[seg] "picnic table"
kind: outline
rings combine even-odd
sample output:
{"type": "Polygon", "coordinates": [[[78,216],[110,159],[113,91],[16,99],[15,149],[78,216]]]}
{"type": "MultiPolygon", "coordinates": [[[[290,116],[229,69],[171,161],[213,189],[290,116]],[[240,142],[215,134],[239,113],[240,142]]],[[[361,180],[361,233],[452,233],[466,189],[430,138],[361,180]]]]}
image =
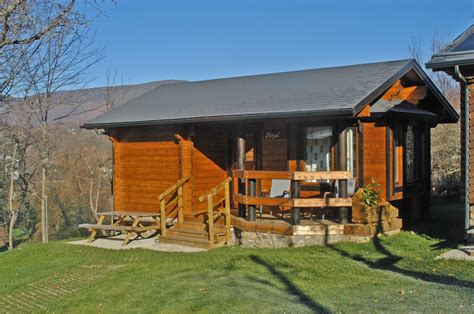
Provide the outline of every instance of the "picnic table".
{"type": "Polygon", "coordinates": [[[88,229],[90,233],[88,240],[88,243],[94,241],[98,231],[100,230],[115,231],[120,231],[126,234],[122,244],[122,246],[127,245],[130,240],[131,236],[135,233],[138,237],[142,235],[142,233],[152,230],[160,230],[160,213],[140,212],[123,212],[111,211],[107,212],[98,213],[98,218],[96,224],[80,224],[79,227],[88,229]],[[106,217],[111,217],[110,224],[106,224],[106,217]]]}

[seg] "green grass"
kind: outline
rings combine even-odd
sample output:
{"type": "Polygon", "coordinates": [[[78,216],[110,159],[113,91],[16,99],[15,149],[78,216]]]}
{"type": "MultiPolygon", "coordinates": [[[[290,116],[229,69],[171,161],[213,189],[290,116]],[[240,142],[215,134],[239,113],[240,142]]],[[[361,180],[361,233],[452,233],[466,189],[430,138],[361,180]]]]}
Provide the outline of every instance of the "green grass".
{"type": "Polygon", "coordinates": [[[203,253],[167,253],[142,250],[114,251],[71,245],[64,242],[54,242],[46,245],[27,243],[12,251],[0,253],[0,309],[6,306],[5,300],[18,300],[19,304],[15,312],[33,310],[38,303],[43,306],[43,311],[60,312],[249,312],[310,312],[319,311],[342,312],[474,312],[474,263],[470,262],[435,260],[434,258],[447,249],[439,244],[446,241],[410,232],[403,232],[393,237],[384,237],[366,244],[344,243],[329,247],[312,247],[293,249],[244,249],[236,247],[223,248],[203,253]],[[28,293],[42,289],[59,290],[54,297],[37,296],[31,300],[28,293]]]}
{"type": "Polygon", "coordinates": [[[373,243],[363,244],[342,244],[327,248],[313,247],[297,249],[259,249],[223,248],[204,253],[165,253],[141,250],[123,251],[111,251],[87,247],[73,246],[63,242],[57,242],[46,245],[34,244],[24,244],[11,253],[1,253],[0,258],[0,300],[6,295],[22,300],[22,292],[43,287],[56,287],[58,283],[54,279],[69,278],[75,274],[88,275],[87,280],[81,282],[69,281],[64,285],[73,292],[41,302],[48,310],[57,312],[76,311],[143,311],[158,310],[165,312],[218,312],[225,311],[254,312],[303,312],[321,309],[331,311],[455,311],[461,310],[474,311],[474,264],[467,262],[433,260],[443,250],[432,250],[439,241],[405,232],[396,236],[383,238],[373,243]]]}

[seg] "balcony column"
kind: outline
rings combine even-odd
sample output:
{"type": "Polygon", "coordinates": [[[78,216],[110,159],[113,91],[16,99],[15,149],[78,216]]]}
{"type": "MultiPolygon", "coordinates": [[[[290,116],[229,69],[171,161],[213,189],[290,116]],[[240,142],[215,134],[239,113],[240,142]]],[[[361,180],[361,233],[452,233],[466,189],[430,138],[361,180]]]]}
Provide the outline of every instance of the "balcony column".
{"type": "MultiPolygon", "coordinates": [[[[256,195],[256,179],[249,179],[248,182],[248,195],[252,197],[255,197],[256,195]]],[[[256,206],[254,205],[248,205],[248,209],[247,218],[248,221],[256,221],[256,206]]]]}
{"type": "MultiPolygon", "coordinates": [[[[347,171],[347,140],[346,131],[344,127],[345,126],[341,126],[339,135],[338,146],[338,165],[337,169],[341,171],[347,171]]],[[[338,197],[343,198],[347,198],[348,194],[347,180],[339,180],[339,192],[338,197]]],[[[339,207],[339,222],[343,224],[348,223],[348,215],[349,209],[346,207],[339,207]]]]}
{"type": "MultiPolygon", "coordinates": [[[[300,198],[301,184],[301,182],[296,180],[292,180],[291,183],[291,198],[300,198]]],[[[293,225],[299,225],[300,223],[300,217],[301,209],[299,208],[293,207],[291,210],[291,218],[290,223],[293,225]]]]}
{"type": "MultiPolygon", "coordinates": [[[[242,129],[238,128],[237,132],[236,141],[236,148],[237,166],[237,170],[245,170],[245,138],[242,129]]],[[[238,189],[239,194],[244,195],[246,194],[245,187],[245,179],[240,178],[238,184],[238,189]]],[[[245,204],[239,204],[238,211],[238,217],[245,217],[246,208],[245,204]]]]}

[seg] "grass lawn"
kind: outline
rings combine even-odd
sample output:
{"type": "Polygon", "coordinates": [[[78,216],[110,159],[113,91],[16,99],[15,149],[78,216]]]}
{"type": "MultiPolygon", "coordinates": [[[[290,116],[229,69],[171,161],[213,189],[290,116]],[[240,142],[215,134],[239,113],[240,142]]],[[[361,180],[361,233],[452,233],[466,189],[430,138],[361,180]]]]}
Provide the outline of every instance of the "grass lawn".
{"type": "Polygon", "coordinates": [[[62,312],[156,312],[310,312],[319,311],[342,312],[407,312],[474,312],[474,263],[467,262],[434,260],[434,257],[445,251],[446,241],[432,238],[426,235],[405,232],[392,237],[384,237],[366,244],[340,244],[329,247],[312,247],[293,249],[247,249],[227,247],[204,253],[166,253],[142,250],[114,251],[71,245],[64,242],[55,242],[46,245],[27,243],[10,252],[0,253],[0,311],[14,300],[18,307],[10,308],[12,312],[29,311],[41,304],[43,311],[62,312]]]}

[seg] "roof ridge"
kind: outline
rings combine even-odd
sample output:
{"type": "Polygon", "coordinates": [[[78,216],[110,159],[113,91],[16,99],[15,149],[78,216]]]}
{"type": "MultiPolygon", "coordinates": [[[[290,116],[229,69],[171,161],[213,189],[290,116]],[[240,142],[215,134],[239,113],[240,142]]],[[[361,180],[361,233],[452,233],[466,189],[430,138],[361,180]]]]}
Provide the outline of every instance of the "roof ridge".
{"type": "MultiPolygon", "coordinates": [[[[232,79],[236,79],[256,77],[284,74],[297,73],[313,71],[322,70],[343,68],[347,68],[359,66],[365,66],[372,65],[393,63],[402,62],[407,62],[415,60],[414,58],[406,58],[402,59],[399,59],[382,61],[362,63],[334,66],[329,66],[325,67],[296,70],[273,72],[254,74],[223,77],[210,79],[201,80],[193,81],[185,81],[174,84],[174,85],[179,84],[187,84],[208,82],[220,80],[232,79]]],[[[155,88],[163,87],[164,86],[159,86],[155,88]]]]}

